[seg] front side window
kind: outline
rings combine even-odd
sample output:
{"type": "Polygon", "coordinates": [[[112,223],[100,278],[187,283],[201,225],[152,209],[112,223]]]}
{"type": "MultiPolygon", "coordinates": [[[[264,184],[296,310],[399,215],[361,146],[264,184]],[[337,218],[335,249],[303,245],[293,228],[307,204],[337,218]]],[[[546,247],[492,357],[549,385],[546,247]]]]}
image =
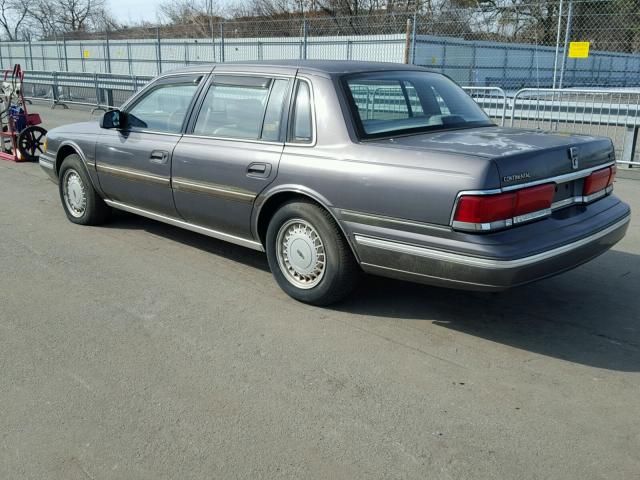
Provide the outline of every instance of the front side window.
{"type": "Polygon", "coordinates": [[[171,83],[161,84],[151,89],[127,111],[127,122],[129,127],[168,133],[180,133],[183,123],[193,96],[198,86],[199,79],[192,79],[183,83],[171,83]]]}
{"type": "Polygon", "coordinates": [[[280,136],[283,107],[288,89],[289,81],[284,79],[276,79],[261,77],[252,77],[225,75],[220,75],[215,77],[206,95],[196,121],[193,133],[199,135],[245,139],[277,141],[280,136]]]}
{"type": "Polygon", "coordinates": [[[388,71],[367,73],[348,76],[343,79],[351,105],[354,119],[364,137],[376,137],[436,130],[491,125],[490,120],[472,99],[456,84],[443,76],[429,72],[411,71],[388,71]]]}

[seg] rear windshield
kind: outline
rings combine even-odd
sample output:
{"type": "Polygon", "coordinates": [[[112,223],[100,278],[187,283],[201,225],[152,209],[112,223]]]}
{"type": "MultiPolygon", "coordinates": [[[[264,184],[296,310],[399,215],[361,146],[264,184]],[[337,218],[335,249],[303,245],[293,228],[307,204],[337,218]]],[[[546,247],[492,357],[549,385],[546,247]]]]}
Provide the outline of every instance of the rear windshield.
{"type": "Polygon", "coordinates": [[[351,101],[354,118],[362,135],[367,138],[457,128],[491,125],[490,120],[473,100],[456,84],[444,76],[435,73],[416,71],[385,71],[346,76],[343,81],[351,101]]]}

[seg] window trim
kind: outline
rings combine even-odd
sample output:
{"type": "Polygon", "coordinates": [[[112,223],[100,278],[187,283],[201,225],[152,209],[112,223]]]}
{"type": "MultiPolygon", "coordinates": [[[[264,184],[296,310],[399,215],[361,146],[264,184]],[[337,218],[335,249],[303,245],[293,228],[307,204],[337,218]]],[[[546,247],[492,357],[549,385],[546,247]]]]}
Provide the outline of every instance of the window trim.
{"type": "Polygon", "coordinates": [[[285,146],[314,147],[317,141],[317,134],[315,100],[315,96],[312,82],[308,79],[304,77],[300,77],[296,76],[295,82],[291,91],[290,102],[288,114],[285,146]],[[305,82],[309,89],[309,95],[311,119],[311,141],[302,142],[291,141],[293,124],[292,125],[293,113],[295,108],[298,85],[301,82],[305,82]]]}
{"type": "MultiPolygon", "coordinates": [[[[236,142],[244,142],[269,145],[278,145],[282,146],[285,144],[286,130],[280,136],[281,139],[277,141],[234,137],[196,134],[194,133],[195,126],[209,89],[214,83],[216,71],[214,70],[203,86],[199,94],[197,101],[193,106],[189,120],[184,131],[183,136],[189,138],[206,139],[236,142]]],[[[281,124],[287,125],[288,121],[288,113],[291,103],[292,87],[295,79],[294,75],[277,74],[258,72],[250,72],[222,71],[217,72],[217,76],[235,76],[266,77],[274,80],[281,79],[285,79],[289,81],[288,91],[285,96],[286,101],[282,111],[282,115],[281,124]]],[[[260,133],[262,134],[262,130],[264,126],[264,117],[268,105],[265,105],[260,133]]],[[[274,82],[271,83],[267,100],[270,97],[274,82]]],[[[280,127],[282,132],[285,127],[280,127]]]]}
{"type": "Polygon", "coordinates": [[[383,70],[381,71],[373,71],[361,72],[343,75],[339,79],[339,83],[343,94],[345,98],[349,117],[359,141],[368,141],[389,138],[409,136],[418,134],[484,127],[495,126],[487,115],[488,122],[469,122],[465,126],[458,125],[446,127],[435,125],[431,128],[428,126],[424,126],[370,134],[366,133],[361,119],[357,109],[357,105],[348,84],[348,79],[354,77],[376,73],[380,73],[384,74],[389,73],[426,73],[435,75],[439,75],[448,80],[462,90],[460,86],[448,76],[434,72],[422,70],[383,70]]]}
{"type": "Polygon", "coordinates": [[[120,109],[123,113],[128,114],[133,107],[134,107],[154,89],[160,85],[183,84],[187,82],[174,82],[179,77],[189,76],[195,79],[201,78],[187,107],[187,110],[181,126],[178,132],[170,132],[136,127],[125,129],[118,129],[118,131],[126,132],[145,133],[169,136],[178,136],[183,135],[188,124],[192,110],[195,104],[199,100],[201,90],[204,84],[207,83],[209,72],[204,73],[196,72],[183,72],[185,73],[168,74],[157,78],[146,86],[139,92],[128,100],[120,109]]]}

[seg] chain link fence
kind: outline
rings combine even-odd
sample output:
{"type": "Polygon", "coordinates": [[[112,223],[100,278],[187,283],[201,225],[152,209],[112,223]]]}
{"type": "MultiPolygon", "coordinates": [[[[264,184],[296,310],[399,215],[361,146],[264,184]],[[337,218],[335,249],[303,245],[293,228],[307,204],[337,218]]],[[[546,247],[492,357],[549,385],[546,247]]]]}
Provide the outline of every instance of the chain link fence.
{"type": "Polygon", "coordinates": [[[297,59],[332,59],[407,62],[428,67],[446,74],[463,85],[496,86],[508,90],[531,87],[640,87],[640,5],[637,0],[540,0],[528,3],[514,0],[480,2],[466,8],[452,8],[445,3],[426,3],[416,12],[409,11],[351,16],[332,16],[315,12],[275,19],[253,18],[227,20],[215,17],[199,17],[188,23],[147,28],[134,27],[110,32],[68,34],[41,41],[0,43],[0,62],[5,69],[18,62],[30,70],[103,73],[137,76],[153,76],[185,65],[226,61],[297,59]],[[589,55],[577,58],[570,44],[577,41],[589,43],[589,55]]]}

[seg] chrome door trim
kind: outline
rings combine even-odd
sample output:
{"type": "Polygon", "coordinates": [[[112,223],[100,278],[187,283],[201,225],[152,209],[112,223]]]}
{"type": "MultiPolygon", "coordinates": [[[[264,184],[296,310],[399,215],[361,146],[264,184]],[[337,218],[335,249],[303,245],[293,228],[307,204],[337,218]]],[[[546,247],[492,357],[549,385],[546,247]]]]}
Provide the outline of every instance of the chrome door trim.
{"type": "Polygon", "coordinates": [[[158,175],[150,174],[140,170],[128,168],[115,167],[101,163],[96,163],[95,166],[98,172],[119,177],[127,180],[142,181],[149,183],[164,185],[168,187],[170,184],[170,178],[158,175]]]}
{"type": "Polygon", "coordinates": [[[245,190],[232,188],[222,185],[205,182],[198,182],[180,177],[174,177],[171,182],[173,189],[185,192],[210,195],[226,199],[248,203],[252,203],[256,197],[255,194],[245,190]]]}
{"type": "Polygon", "coordinates": [[[284,144],[284,142],[270,141],[258,139],[246,139],[238,137],[230,137],[196,134],[186,133],[181,136],[187,138],[204,139],[209,140],[226,141],[235,142],[261,144],[278,146],[282,147],[284,144]]]}
{"type": "Polygon", "coordinates": [[[576,241],[544,252],[513,260],[500,260],[468,256],[463,254],[448,252],[425,247],[356,234],[355,241],[359,245],[421,257],[473,267],[499,270],[523,267],[550,259],[569,252],[599,239],[627,224],[631,220],[629,215],[615,223],[591,235],[576,241]]]}
{"type": "Polygon", "coordinates": [[[105,199],[105,203],[114,208],[136,214],[178,227],[182,228],[214,238],[256,250],[264,252],[262,244],[253,240],[240,237],[191,223],[171,217],[146,210],[133,206],[119,202],[105,199]]]}

